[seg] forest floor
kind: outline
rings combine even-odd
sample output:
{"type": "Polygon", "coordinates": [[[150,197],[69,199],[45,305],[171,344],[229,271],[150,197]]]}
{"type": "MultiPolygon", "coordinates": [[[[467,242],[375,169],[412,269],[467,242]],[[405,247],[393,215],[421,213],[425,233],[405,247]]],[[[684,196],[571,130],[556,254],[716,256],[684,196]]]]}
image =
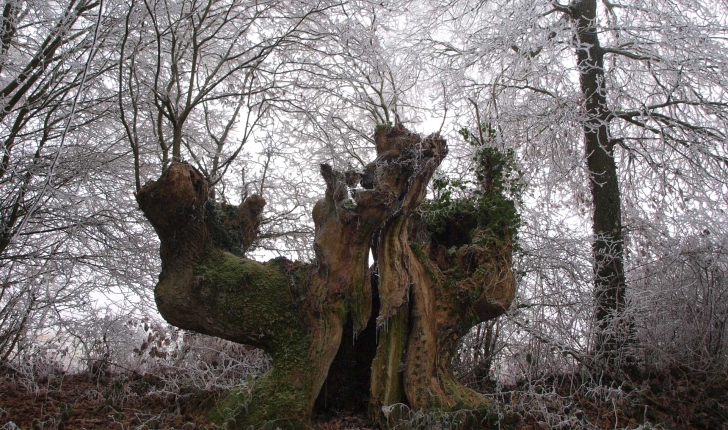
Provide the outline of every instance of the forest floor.
{"type": "MultiPolygon", "coordinates": [[[[182,429],[186,430],[216,428],[206,418],[206,411],[213,407],[222,392],[188,391],[181,389],[176,392],[164,391],[160,379],[152,375],[119,375],[98,378],[87,375],[67,375],[49,380],[36,380],[31,384],[7,371],[0,375],[0,429],[182,429]]],[[[723,375],[713,378],[692,378],[667,375],[652,375],[639,384],[621,384],[619,390],[627,394],[619,403],[598,401],[588,396],[571,395],[567,410],[553,411],[557,415],[572,416],[570,428],[608,429],[625,428],[728,430],[728,379],[723,375]]],[[[342,414],[315,417],[311,428],[315,430],[356,429],[364,430],[371,429],[363,416],[342,414]]],[[[530,430],[554,428],[542,415],[520,413],[522,417],[515,430],[530,430]]],[[[518,387],[512,387],[510,397],[518,396],[518,387]]],[[[544,400],[543,407],[547,409],[557,407],[544,400]]],[[[402,428],[414,428],[411,424],[402,428]]]]}

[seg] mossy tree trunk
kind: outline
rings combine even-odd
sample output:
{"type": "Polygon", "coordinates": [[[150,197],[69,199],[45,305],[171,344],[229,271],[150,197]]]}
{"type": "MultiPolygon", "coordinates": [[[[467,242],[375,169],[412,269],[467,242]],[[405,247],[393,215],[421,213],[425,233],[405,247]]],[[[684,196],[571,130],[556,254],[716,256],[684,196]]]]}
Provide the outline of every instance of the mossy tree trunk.
{"type": "Polygon", "coordinates": [[[262,264],[243,257],[256,234],[265,200],[253,195],[235,209],[209,203],[207,180],[189,164],[173,163],[156,182],[145,185],[136,196],[140,206],[161,239],[162,272],[154,295],[163,318],[179,327],[262,348],[272,356],[273,369],[255,381],[251,397],[235,389],[213,414],[220,420],[233,420],[241,428],[271,420],[307,419],[316,406],[343,405],[350,409],[368,409],[373,420],[382,420],[382,411],[394,403],[405,403],[416,409],[447,409],[485,405],[484,398],[455,381],[450,363],[460,337],[478,322],[497,317],[507,309],[514,296],[515,284],[511,269],[511,235],[505,230],[497,246],[478,240],[478,225],[451,226],[471,230],[457,243],[436,242],[415,211],[426,196],[426,188],[434,172],[447,153],[446,141],[434,135],[423,139],[399,126],[376,130],[377,158],[362,171],[337,172],[327,165],[320,166],[327,192],[313,209],[315,261],[310,265],[279,259],[262,264]],[[370,251],[376,256],[373,269],[367,264],[370,251]],[[350,332],[342,342],[344,327],[350,332]]]}

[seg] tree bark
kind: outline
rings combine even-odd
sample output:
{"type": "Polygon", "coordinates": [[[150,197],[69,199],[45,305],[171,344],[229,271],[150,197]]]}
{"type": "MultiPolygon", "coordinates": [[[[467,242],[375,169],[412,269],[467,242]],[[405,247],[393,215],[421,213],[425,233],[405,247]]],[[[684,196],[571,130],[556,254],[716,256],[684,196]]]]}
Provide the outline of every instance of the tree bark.
{"type": "Polygon", "coordinates": [[[604,71],[604,53],[600,44],[596,28],[597,0],[582,0],[571,4],[570,10],[571,18],[575,26],[578,46],[576,51],[585,113],[584,131],[586,158],[590,176],[590,186],[593,204],[593,227],[594,241],[592,245],[594,260],[595,288],[597,333],[594,342],[593,355],[604,358],[607,364],[613,365],[629,333],[623,332],[619,313],[625,308],[625,291],[624,256],[621,217],[621,201],[616,164],[614,158],[614,143],[610,140],[609,125],[609,110],[607,104],[604,71]]]}
{"type": "Polygon", "coordinates": [[[262,348],[272,356],[273,369],[256,381],[249,397],[243,389],[235,390],[213,411],[213,419],[241,428],[269,421],[308,419],[316,403],[320,409],[335,404],[361,410],[368,408],[372,419],[381,422],[393,418],[386,414],[394,403],[405,403],[416,409],[454,409],[462,407],[488,407],[482,396],[456,382],[449,362],[461,336],[478,322],[497,317],[507,309],[515,294],[515,281],[510,269],[512,245],[509,232],[503,232],[500,247],[485,246],[477,240],[477,228],[450,253],[432,240],[428,227],[416,214],[433,173],[447,153],[446,142],[437,135],[423,138],[398,126],[376,130],[377,158],[362,171],[339,172],[326,165],[320,166],[327,192],[313,209],[315,262],[306,265],[279,258],[262,264],[242,257],[256,235],[265,200],[251,195],[236,211],[208,202],[208,182],[188,164],[173,163],[158,181],[145,185],[136,196],[140,206],[161,239],[162,272],[154,293],[159,311],[172,325],[262,348]],[[347,381],[366,389],[363,395],[347,388],[347,381]],[[345,327],[353,332],[354,340],[341,342],[345,327]],[[377,260],[371,270],[367,265],[370,249],[377,260]],[[332,388],[321,390],[328,378],[332,388]],[[418,242],[410,238],[417,231],[418,242]]]}

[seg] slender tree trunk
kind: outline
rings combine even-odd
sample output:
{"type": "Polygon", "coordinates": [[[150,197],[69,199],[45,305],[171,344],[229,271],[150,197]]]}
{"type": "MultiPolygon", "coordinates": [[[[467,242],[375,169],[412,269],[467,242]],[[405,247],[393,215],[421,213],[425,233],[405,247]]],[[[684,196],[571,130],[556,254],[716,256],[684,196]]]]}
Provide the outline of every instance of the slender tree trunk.
{"type": "Polygon", "coordinates": [[[594,261],[597,334],[594,345],[594,354],[606,358],[609,364],[613,364],[629,333],[623,333],[620,313],[625,307],[625,293],[624,256],[621,217],[621,201],[616,164],[614,158],[614,143],[610,141],[609,118],[604,81],[604,54],[600,44],[596,27],[597,0],[582,0],[571,4],[571,17],[576,27],[577,56],[584,107],[587,118],[583,124],[587,164],[590,174],[590,186],[593,204],[593,225],[594,241],[592,245],[594,261]]]}

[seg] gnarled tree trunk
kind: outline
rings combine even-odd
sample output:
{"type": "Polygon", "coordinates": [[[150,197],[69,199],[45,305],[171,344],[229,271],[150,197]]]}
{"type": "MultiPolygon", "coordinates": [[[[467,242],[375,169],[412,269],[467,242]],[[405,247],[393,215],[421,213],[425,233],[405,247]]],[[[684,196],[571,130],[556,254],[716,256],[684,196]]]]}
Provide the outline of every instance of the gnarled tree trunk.
{"type": "Polygon", "coordinates": [[[382,411],[399,402],[420,409],[451,409],[486,405],[483,397],[456,382],[449,362],[461,336],[477,323],[497,317],[507,309],[514,297],[515,283],[510,267],[512,249],[509,232],[503,232],[499,246],[486,246],[477,240],[479,227],[472,223],[448,228],[474,230],[454,241],[436,240],[415,211],[425,198],[427,184],[447,152],[446,142],[438,136],[421,138],[399,126],[376,131],[377,157],[364,171],[337,172],[327,165],[320,166],[327,192],[313,209],[315,263],[296,263],[280,258],[262,264],[242,257],[256,235],[264,200],[256,195],[249,198],[235,211],[208,203],[207,181],[190,165],[174,162],[157,181],[144,186],[136,196],[140,206],[161,239],[162,272],[154,295],[163,318],[179,327],[259,347],[271,354],[273,369],[256,381],[250,398],[242,390],[232,392],[213,414],[219,420],[234,419],[238,428],[267,421],[308,419],[314,408],[336,405],[352,409],[368,409],[373,420],[383,419],[382,411]],[[370,249],[376,258],[372,270],[367,266],[370,249]],[[345,326],[355,339],[342,341],[345,326]]]}

